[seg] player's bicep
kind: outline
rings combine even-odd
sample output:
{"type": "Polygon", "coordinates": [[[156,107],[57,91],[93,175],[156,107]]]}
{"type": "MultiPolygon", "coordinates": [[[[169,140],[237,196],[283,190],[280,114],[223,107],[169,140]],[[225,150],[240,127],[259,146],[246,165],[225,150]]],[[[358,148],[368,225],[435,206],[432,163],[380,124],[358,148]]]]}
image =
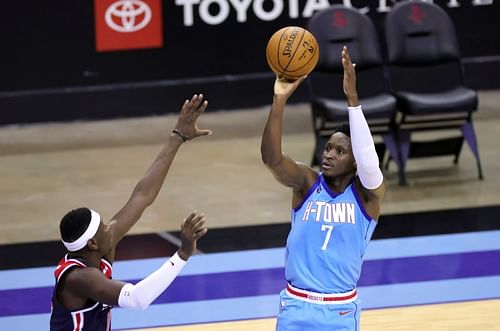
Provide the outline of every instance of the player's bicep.
{"type": "Polygon", "coordinates": [[[360,193],[363,204],[366,211],[370,216],[376,220],[378,220],[380,213],[380,207],[381,201],[386,189],[385,179],[380,186],[374,189],[368,189],[364,187],[358,178],[356,182],[357,188],[360,193]]]}
{"type": "Polygon", "coordinates": [[[112,305],[117,305],[120,292],[125,283],[115,280],[109,279],[98,269],[88,267],[90,268],[79,269],[69,274],[66,280],[66,288],[80,297],[90,299],[102,303],[112,305]]]}
{"type": "Polygon", "coordinates": [[[142,215],[144,211],[147,206],[141,198],[139,197],[132,196],[122,208],[115,214],[110,222],[109,221],[110,231],[112,232],[113,246],[114,248],[122,238],[139,219],[142,215]]]}
{"type": "Polygon", "coordinates": [[[275,165],[269,166],[269,168],[278,182],[297,191],[302,190],[305,184],[308,173],[314,171],[304,164],[296,162],[289,157],[283,154],[281,161],[275,165]]]}
{"type": "Polygon", "coordinates": [[[384,195],[386,190],[386,184],[385,179],[383,179],[381,184],[377,187],[373,189],[369,189],[364,187],[362,183],[358,179],[358,185],[361,189],[366,197],[367,202],[368,201],[380,201],[384,195]]]}

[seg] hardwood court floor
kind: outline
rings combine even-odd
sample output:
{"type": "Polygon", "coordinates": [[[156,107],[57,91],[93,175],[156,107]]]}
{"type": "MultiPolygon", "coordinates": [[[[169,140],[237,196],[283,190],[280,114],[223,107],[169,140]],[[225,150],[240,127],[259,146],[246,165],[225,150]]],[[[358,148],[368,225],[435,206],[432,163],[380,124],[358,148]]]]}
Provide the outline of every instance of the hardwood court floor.
{"type": "MultiPolygon", "coordinates": [[[[53,240],[58,239],[58,221],[67,210],[84,205],[100,211],[105,218],[110,218],[125,202],[139,177],[144,173],[174,125],[175,115],[155,117],[89,122],[0,127],[0,209],[2,210],[0,244],[53,240]]],[[[269,107],[254,109],[203,114],[200,127],[213,129],[213,135],[189,143],[182,147],[173,165],[158,199],[146,212],[131,233],[146,233],[177,230],[183,217],[195,208],[208,214],[210,228],[221,228],[234,225],[254,225],[285,222],[289,219],[290,191],[276,183],[260,159],[260,137],[269,107]]],[[[479,92],[480,108],[474,119],[486,180],[478,181],[474,159],[465,145],[458,166],[452,165],[452,157],[416,160],[409,160],[408,176],[413,185],[406,187],[398,186],[394,164],[386,173],[389,187],[383,203],[382,214],[500,204],[498,189],[500,185],[500,150],[497,143],[500,126],[500,91],[479,92]]],[[[284,152],[296,159],[306,162],[310,160],[314,142],[310,122],[310,110],[307,104],[289,106],[285,114],[284,152]]]]}
{"type": "MultiPolygon", "coordinates": [[[[500,324],[500,300],[488,300],[484,301],[476,301],[441,304],[385,309],[370,310],[362,312],[361,325],[361,330],[380,331],[412,331],[416,330],[437,331],[468,331],[472,330],[491,331],[497,331],[500,324]]],[[[137,331],[217,331],[234,330],[238,331],[269,330],[274,330],[275,324],[275,318],[252,320],[184,326],[142,329],[137,331]]]]}
{"type": "MultiPolygon", "coordinates": [[[[156,117],[107,121],[1,127],[0,132],[0,199],[1,219],[0,244],[24,243],[57,240],[59,219],[67,210],[83,205],[95,208],[109,219],[127,199],[134,185],[150,164],[174,125],[176,116],[156,117]]],[[[186,144],[179,153],[158,198],[133,230],[133,234],[148,234],[178,230],[181,219],[194,208],[208,214],[209,228],[225,230],[229,227],[249,225],[283,225],[289,221],[290,191],[280,186],[261,163],[259,150],[260,136],[268,111],[267,107],[257,109],[203,114],[200,127],[214,129],[214,135],[186,144]]],[[[498,188],[500,184],[500,150],[497,143],[500,126],[500,91],[480,92],[480,109],[474,119],[486,179],[479,182],[472,154],[465,145],[458,167],[453,165],[451,157],[410,161],[407,172],[412,185],[408,187],[398,187],[395,166],[386,172],[389,188],[383,203],[382,215],[486,206],[499,206],[498,188]]],[[[492,300],[364,311],[362,320],[363,330],[498,330],[500,300],[492,300]]],[[[308,105],[300,104],[286,109],[284,151],[297,160],[308,162],[312,153],[313,139],[308,105]]],[[[179,330],[274,330],[274,319],[185,326],[179,330]]],[[[3,289],[7,293],[26,293],[25,300],[32,293],[50,292],[53,281],[50,276],[52,269],[39,268],[35,269],[6,270],[2,275],[16,274],[39,273],[45,277],[43,283],[3,289]]],[[[450,280],[456,286],[475,292],[483,291],[498,293],[497,270],[489,267],[487,277],[450,280]],[[484,283],[484,278],[489,278],[490,286],[477,286],[484,283]]],[[[35,313],[26,310],[27,305],[19,305],[24,313],[10,312],[0,320],[15,326],[21,321],[30,320],[30,326],[46,325],[50,307],[40,304],[35,313]]],[[[171,312],[185,304],[181,301],[167,302],[153,306],[144,313],[165,317],[163,310],[171,312]]],[[[423,280],[418,287],[410,287],[407,283],[394,285],[397,291],[406,290],[405,299],[413,294],[446,293],[420,290],[431,281],[423,280]]],[[[188,302],[211,316],[217,313],[217,305],[235,301],[210,300],[208,304],[198,301],[188,302]]],[[[128,328],[168,324],[169,320],[155,323],[133,324],[123,321],[115,326],[128,328]]],[[[262,306],[263,296],[251,297],[259,304],[248,305],[249,296],[242,295],[244,310],[262,306]]],[[[439,221],[464,221],[464,214],[440,217],[439,221]]],[[[170,324],[196,323],[188,307],[180,316],[185,316],[187,321],[170,324]]],[[[114,314],[117,322],[133,314],[117,310],[114,314]]],[[[273,316],[274,301],[266,291],[271,312],[256,317],[273,316]]],[[[30,275],[14,279],[27,283],[39,279],[30,275]]],[[[437,259],[447,259],[442,265],[447,265],[450,252],[441,252],[437,259]]],[[[468,257],[469,263],[473,257],[497,248],[483,247],[479,253],[468,257]]],[[[417,221],[427,227],[439,222],[430,218],[431,225],[419,217],[417,221]]],[[[34,255],[40,260],[47,252],[39,249],[34,255]]],[[[190,275],[177,279],[178,284],[189,280],[190,275]]],[[[9,254],[5,260],[18,259],[17,254],[9,254]]],[[[242,236],[242,231],[233,231],[231,237],[242,236]]],[[[455,267],[464,266],[455,255],[455,267]]],[[[33,298],[48,303],[44,295],[33,298]]],[[[234,320],[234,317],[203,321],[234,320]]],[[[447,296],[443,300],[426,302],[453,301],[447,296]]],[[[456,247],[456,240],[445,247],[456,247]]],[[[386,291],[387,284],[383,283],[380,290],[386,291]]],[[[117,279],[138,279],[139,276],[121,278],[117,279]]],[[[207,258],[212,258],[211,254],[201,254],[207,258]]],[[[200,265],[189,263],[194,269],[200,265]]],[[[272,290],[272,296],[280,291],[272,290]]],[[[433,278],[440,279],[434,272],[433,278]]]]}

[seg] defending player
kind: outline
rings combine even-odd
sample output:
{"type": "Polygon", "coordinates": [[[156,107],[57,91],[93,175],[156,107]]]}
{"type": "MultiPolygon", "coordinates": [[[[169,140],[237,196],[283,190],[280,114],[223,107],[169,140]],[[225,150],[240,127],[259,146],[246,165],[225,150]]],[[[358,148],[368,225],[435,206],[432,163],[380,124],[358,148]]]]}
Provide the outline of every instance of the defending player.
{"type": "Polygon", "coordinates": [[[63,243],[69,252],[59,263],[55,271],[56,282],[52,298],[52,309],[50,327],[52,331],[69,331],[80,330],[99,331],[110,330],[110,308],[117,305],[126,308],[145,308],[166,289],[179,273],[188,259],[196,250],[197,240],[207,232],[205,215],[193,212],[185,219],[181,227],[181,247],[169,260],[153,273],[135,285],[111,279],[113,263],[117,244],[139,219],[147,207],[152,204],[159,192],[174,158],[183,142],[211,133],[211,130],[200,130],[197,125],[197,119],[206,108],[208,103],[203,100],[203,95],[194,95],[190,100],[186,100],[182,107],[176,126],[165,145],[148,170],[136,185],[129,200],[113,217],[110,222],[104,223],[98,213],[88,208],[78,208],[67,213],[60,222],[60,230],[63,243]]]}

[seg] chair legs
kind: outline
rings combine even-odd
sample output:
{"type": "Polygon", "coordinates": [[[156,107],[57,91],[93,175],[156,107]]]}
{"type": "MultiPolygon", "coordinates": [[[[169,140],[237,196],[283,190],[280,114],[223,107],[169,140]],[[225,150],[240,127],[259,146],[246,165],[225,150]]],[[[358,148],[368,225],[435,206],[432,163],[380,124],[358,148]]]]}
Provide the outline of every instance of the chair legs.
{"type": "MultiPolygon", "coordinates": [[[[408,185],[408,183],[405,172],[405,168],[409,157],[411,140],[411,131],[399,130],[395,136],[390,134],[384,135],[384,142],[389,150],[390,152],[390,157],[389,162],[391,158],[397,164],[398,168],[399,185],[404,186],[408,185]]],[[[484,179],[475,131],[471,122],[466,122],[461,128],[462,134],[465,141],[466,141],[476,160],[478,172],[478,177],[480,180],[484,179]]],[[[461,148],[460,147],[454,159],[454,164],[458,163],[461,148]]],[[[387,162],[386,169],[388,166],[387,162]]]]}
{"type": "Polygon", "coordinates": [[[454,157],[453,163],[456,165],[458,164],[459,160],[459,158],[461,154],[463,143],[463,134],[462,137],[462,141],[459,148],[458,149],[454,157]]]}
{"type": "Polygon", "coordinates": [[[407,186],[408,182],[406,178],[405,170],[405,166],[409,155],[410,137],[410,132],[406,131],[398,131],[397,134],[387,134],[383,136],[384,142],[388,149],[390,153],[390,157],[396,162],[398,168],[399,186],[407,186]]]}
{"type": "MultiPolygon", "coordinates": [[[[411,130],[395,130],[395,133],[391,132],[383,135],[383,144],[389,152],[389,157],[385,166],[386,170],[391,159],[395,162],[398,168],[398,177],[400,186],[406,186],[409,184],[405,172],[407,162],[410,155],[411,135],[411,130]]],[[[476,160],[478,172],[478,177],[481,181],[484,178],[481,164],[476,136],[472,122],[467,122],[460,128],[464,139],[467,143],[476,160]]],[[[321,162],[321,157],[327,138],[320,135],[316,135],[316,143],[311,162],[311,166],[319,166],[321,162]]],[[[454,158],[454,163],[457,163],[462,148],[460,147],[454,158]]],[[[380,150],[382,156],[384,152],[380,150]]]]}
{"type": "Polygon", "coordinates": [[[475,131],[472,122],[466,122],[461,128],[462,133],[464,137],[464,138],[476,159],[477,166],[478,170],[478,177],[480,180],[484,179],[480,159],[478,146],[475,131]]]}

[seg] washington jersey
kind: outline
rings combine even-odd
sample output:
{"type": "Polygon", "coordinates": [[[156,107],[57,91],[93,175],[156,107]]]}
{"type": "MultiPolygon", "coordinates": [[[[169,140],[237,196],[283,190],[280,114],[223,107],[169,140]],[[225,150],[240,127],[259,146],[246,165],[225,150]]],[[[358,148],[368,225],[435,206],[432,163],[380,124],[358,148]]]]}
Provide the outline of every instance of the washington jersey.
{"type": "Polygon", "coordinates": [[[377,222],[370,217],[365,210],[361,199],[353,183],[349,184],[343,193],[337,194],[330,190],[321,173],[317,180],[307,193],[303,203],[291,211],[292,227],[287,239],[285,270],[286,279],[294,287],[320,293],[344,293],[355,289],[361,271],[362,259],[377,222]]]}
{"type": "MultiPolygon", "coordinates": [[[[55,270],[54,274],[56,282],[54,288],[51,301],[52,305],[52,309],[50,323],[50,331],[83,331],[87,330],[98,331],[108,331],[111,327],[111,306],[97,302],[89,301],[87,306],[78,310],[70,310],[64,307],[59,301],[56,294],[59,283],[65,273],[66,273],[72,268],[84,268],[88,266],[76,259],[70,259],[67,254],[59,263],[55,270]]],[[[111,279],[112,273],[112,266],[106,259],[101,259],[100,269],[107,278],[111,279]]]]}

